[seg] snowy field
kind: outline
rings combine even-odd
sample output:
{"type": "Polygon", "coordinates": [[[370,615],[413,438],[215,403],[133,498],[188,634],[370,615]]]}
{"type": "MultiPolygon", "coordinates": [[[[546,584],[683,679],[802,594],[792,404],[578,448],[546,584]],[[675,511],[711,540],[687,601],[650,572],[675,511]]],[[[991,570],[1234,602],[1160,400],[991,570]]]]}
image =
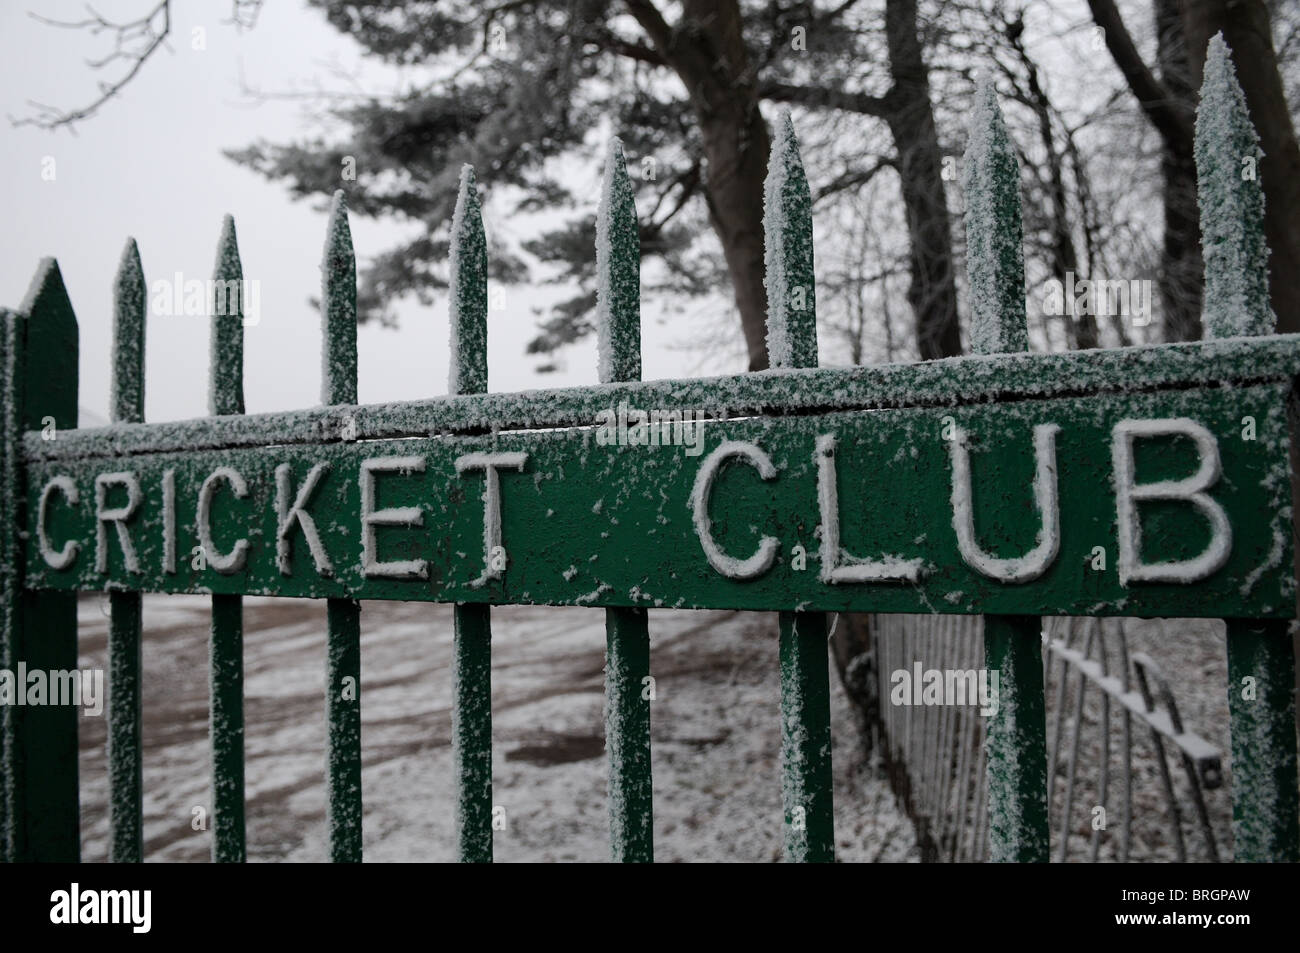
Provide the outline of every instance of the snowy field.
{"type": "MultiPolygon", "coordinates": [[[[782,850],[776,617],[768,613],[651,611],[652,672],[657,682],[652,712],[656,860],[776,861],[782,850]]],[[[605,861],[609,857],[603,729],[604,612],[600,609],[510,607],[493,611],[494,803],[506,810],[507,829],[494,835],[498,861],[605,861]]],[[[450,700],[451,608],[435,604],[363,603],[362,666],[364,848],[366,861],[449,861],[455,859],[450,700]]],[[[245,601],[247,835],[250,861],[323,861],[328,859],[325,786],[324,603],[247,597],[245,601]]],[[[207,598],[147,595],[144,602],[144,808],[146,860],[207,861],[211,832],[191,830],[193,808],[209,806],[207,598]]],[[[860,764],[861,751],[849,704],[831,671],[837,857],[846,862],[918,860],[911,824],[897,810],[883,775],[860,764]]],[[[105,718],[81,718],[82,858],[100,862],[108,856],[105,718]]],[[[81,666],[105,665],[107,599],[91,595],[80,602],[81,666]]]]}

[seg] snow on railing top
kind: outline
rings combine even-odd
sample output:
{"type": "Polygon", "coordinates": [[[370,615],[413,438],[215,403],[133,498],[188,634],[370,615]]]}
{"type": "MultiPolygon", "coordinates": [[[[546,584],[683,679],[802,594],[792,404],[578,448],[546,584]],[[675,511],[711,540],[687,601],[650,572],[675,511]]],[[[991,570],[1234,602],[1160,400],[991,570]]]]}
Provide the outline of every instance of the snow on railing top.
{"type": "Polygon", "coordinates": [[[1277,323],[1269,299],[1267,250],[1264,229],[1264,190],[1255,166],[1261,153],[1258,136],[1249,118],[1245,97],[1221,33],[1209,42],[1195,126],[1195,154],[1205,275],[1204,306],[1206,337],[1224,337],[1271,334],[1277,323]]]}

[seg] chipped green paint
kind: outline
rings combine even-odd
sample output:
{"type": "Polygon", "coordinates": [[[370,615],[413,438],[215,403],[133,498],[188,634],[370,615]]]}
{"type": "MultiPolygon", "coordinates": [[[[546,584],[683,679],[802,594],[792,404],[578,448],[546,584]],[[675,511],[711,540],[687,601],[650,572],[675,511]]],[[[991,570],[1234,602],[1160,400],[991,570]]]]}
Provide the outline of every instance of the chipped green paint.
{"type": "MultiPolygon", "coordinates": [[[[612,859],[616,862],[653,862],[653,801],[650,728],[651,690],[648,614],[641,608],[611,608],[606,611],[605,723],[608,779],[607,787],[612,859]]],[[[609,142],[597,216],[597,290],[598,377],[603,382],[639,380],[641,369],[640,338],[640,264],[639,227],[632,188],[619,139],[609,142]]]]}
{"type": "MultiPolygon", "coordinates": [[[[1047,784],[1045,707],[1041,650],[1041,619],[1036,615],[1010,614],[984,616],[985,668],[998,673],[1003,690],[998,708],[989,718],[985,731],[990,857],[995,862],[1048,862],[1050,841],[1047,784]]],[[[968,271],[972,304],[971,339],[973,352],[984,355],[1028,350],[1028,330],[1023,306],[1025,285],[1018,161],[990,80],[986,77],[979,85],[964,163],[968,271]]],[[[1024,523],[1024,511],[1004,515],[1005,523],[1024,523]]],[[[959,430],[948,436],[961,440],[959,430]]]]}
{"type": "MultiPolygon", "coordinates": [[[[331,858],[335,862],[362,862],[361,698],[360,657],[360,603],[350,599],[327,600],[327,646],[326,679],[328,732],[328,798],[331,858]]],[[[357,401],[356,268],[344,191],[338,190],[333,197],[322,259],[322,402],[327,405],[357,401]]]]}
{"type": "MultiPolygon", "coordinates": [[[[141,736],[141,646],[142,598],[139,592],[113,592],[109,594],[108,751],[110,792],[110,861],[117,863],[137,863],[143,860],[143,789],[141,736]]],[[[114,285],[113,374],[111,393],[112,421],[140,423],[144,420],[146,285],[135,239],[128,239],[114,285]]]]}

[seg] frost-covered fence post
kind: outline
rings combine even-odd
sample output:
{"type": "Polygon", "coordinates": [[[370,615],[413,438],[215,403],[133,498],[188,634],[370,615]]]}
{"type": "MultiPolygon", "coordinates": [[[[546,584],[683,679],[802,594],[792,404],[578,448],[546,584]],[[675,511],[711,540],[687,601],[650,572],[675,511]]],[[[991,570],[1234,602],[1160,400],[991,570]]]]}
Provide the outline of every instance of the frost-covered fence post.
{"type": "MultiPolygon", "coordinates": [[[[783,611],[779,614],[782,693],[782,752],[786,858],[797,862],[829,862],[834,860],[831,742],[826,612],[783,611]]],[[[765,187],[765,281],[768,298],[767,344],[770,364],[773,369],[818,366],[811,198],[790,115],[784,110],[778,120],[765,187]]]]}
{"type": "MultiPolygon", "coordinates": [[[[1247,172],[1261,153],[1227,46],[1220,34],[1209,41],[1195,129],[1195,155],[1205,271],[1205,329],[1209,338],[1272,334],[1277,323],[1269,299],[1262,181],[1247,172]]],[[[1285,621],[1226,619],[1233,778],[1234,859],[1238,861],[1300,861],[1300,796],[1297,791],[1297,756],[1294,646],[1285,621]]]]}
{"type": "MultiPolygon", "coordinates": [[[[17,527],[18,490],[21,485],[21,449],[22,427],[21,409],[16,398],[20,380],[18,367],[21,356],[23,324],[19,315],[7,309],[0,309],[0,528],[17,527]]],[[[0,668],[11,672],[15,663],[13,652],[22,597],[22,576],[19,569],[23,548],[17,533],[10,530],[0,536],[0,668]]],[[[15,772],[12,705],[0,705],[0,864],[13,862],[12,844],[17,793],[15,772]]]]}
{"type": "MultiPolygon", "coordinates": [[[[460,860],[467,863],[484,863],[493,860],[491,689],[491,635],[490,606],[485,603],[457,603],[454,607],[454,635],[452,737],[456,776],[456,810],[460,860]]],[[[488,377],[487,358],[487,259],[486,242],[473,169],[467,164],[462,170],[452,226],[450,257],[451,280],[450,295],[451,351],[449,365],[451,395],[486,393],[488,377]]],[[[496,556],[484,553],[486,560],[496,556]]]]}
{"type": "MultiPolygon", "coordinates": [[[[330,854],[333,862],[362,862],[362,820],[360,658],[360,603],[350,598],[327,599],[327,687],[330,854]]],[[[333,196],[322,262],[322,401],[326,406],[357,403],[356,266],[344,192],[340,190],[333,196]]]]}
{"type": "MultiPolygon", "coordinates": [[[[110,593],[108,747],[110,786],[110,862],[142,862],[141,666],[142,595],[137,591],[114,591],[110,593]]],[[[144,421],[146,285],[135,239],[127,239],[114,286],[113,373],[111,389],[111,414],[113,423],[140,423],[144,421]]]]}
{"type": "MultiPolygon", "coordinates": [[[[1049,860],[1045,708],[1040,617],[1027,615],[988,615],[984,617],[985,667],[999,674],[1000,704],[986,726],[990,858],[994,861],[1045,862],[1049,860]]],[[[964,160],[963,185],[966,198],[967,261],[972,305],[971,338],[975,353],[990,354],[1028,350],[1024,298],[1024,273],[1018,163],[998,105],[991,80],[980,84],[964,160]]],[[[949,439],[966,439],[959,432],[949,439]]]]}
{"type": "MultiPolygon", "coordinates": [[[[242,594],[213,594],[210,641],[210,729],[213,765],[211,819],[213,832],[212,853],[214,862],[244,862],[246,855],[245,824],[245,774],[244,751],[242,594]]],[[[214,275],[210,345],[209,413],[213,415],[244,414],[243,373],[243,274],[232,216],[224,216],[214,275]]],[[[196,556],[209,566],[214,554],[201,551],[196,556]]]]}
{"type": "MultiPolygon", "coordinates": [[[[58,441],[60,431],[76,429],[78,417],[78,325],[55,260],[43,260],[19,314],[6,317],[3,362],[4,474],[0,495],[7,541],[3,562],[3,616],[0,620],[3,648],[0,667],[15,672],[20,662],[32,671],[71,671],[77,667],[76,593],[23,590],[23,539],[33,535],[23,526],[21,445],[23,431],[39,430],[58,441]]],[[[8,829],[6,857],[15,862],[77,862],[80,858],[78,768],[78,707],[70,705],[5,705],[0,705],[6,730],[4,775],[8,829]]]]}
{"type": "MultiPolygon", "coordinates": [[[[606,609],[607,642],[605,724],[608,771],[608,794],[612,857],[615,862],[651,862],[653,858],[653,810],[650,725],[650,663],[647,609],[637,607],[606,609]]],[[[632,188],[619,139],[609,141],[597,218],[598,320],[599,381],[603,383],[641,379],[639,291],[640,267],[639,227],[632,188]]]]}

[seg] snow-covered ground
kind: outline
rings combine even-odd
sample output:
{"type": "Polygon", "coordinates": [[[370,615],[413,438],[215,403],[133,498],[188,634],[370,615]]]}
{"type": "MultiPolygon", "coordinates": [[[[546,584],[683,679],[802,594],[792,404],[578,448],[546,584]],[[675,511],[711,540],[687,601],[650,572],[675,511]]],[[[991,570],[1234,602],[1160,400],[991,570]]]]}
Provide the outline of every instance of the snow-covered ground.
{"type": "MultiPolygon", "coordinates": [[[[774,861],[782,855],[776,616],[752,613],[651,611],[652,672],[657,680],[652,715],[656,860],[774,861]]],[[[493,611],[494,803],[506,811],[507,828],[494,836],[498,861],[604,861],[609,858],[603,725],[604,618],[600,609],[510,607],[493,611]]],[[[437,604],[363,603],[362,667],[364,846],[366,861],[455,860],[450,708],[451,608],[437,604]]],[[[322,861],[328,859],[325,785],[324,659],[325,605],[318,602],[249,598],[245,600],[247,835],[249,860],[322,861]]],[[[201,861],[209,858],[211,833],[191,829],[194,808],[209,806],[207,604],[205,597],[146,596],[144,604],[144,803],[146,860],[201,861]]],[[[911,824],[898,812],[884,777],[862,761],[850,708],[832,670],[837,856],[842,861],[908,861],[918,859],[911,824]]],[[[82,857],[91,862],[107,855],[107,786],[104,718],[81,718],[82,857]]],[[[80,604],[81,665],[105,665],[108,601],[91,595],[80,604]]]]}

